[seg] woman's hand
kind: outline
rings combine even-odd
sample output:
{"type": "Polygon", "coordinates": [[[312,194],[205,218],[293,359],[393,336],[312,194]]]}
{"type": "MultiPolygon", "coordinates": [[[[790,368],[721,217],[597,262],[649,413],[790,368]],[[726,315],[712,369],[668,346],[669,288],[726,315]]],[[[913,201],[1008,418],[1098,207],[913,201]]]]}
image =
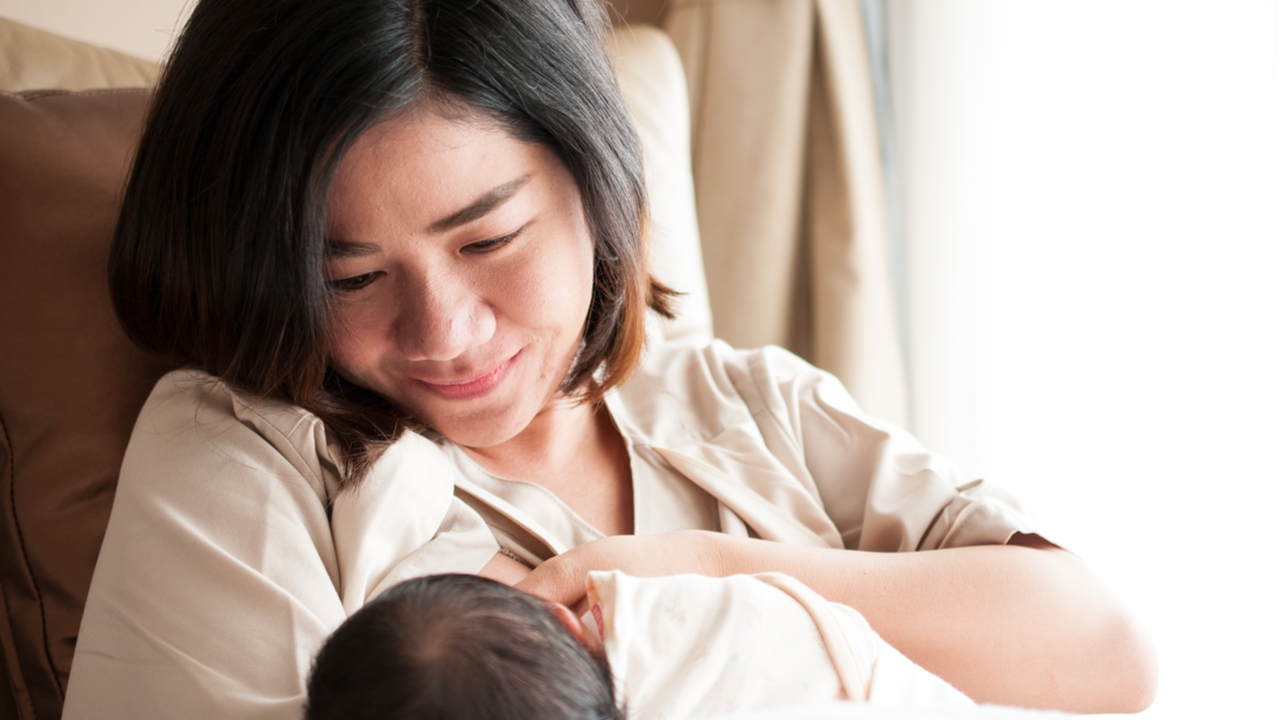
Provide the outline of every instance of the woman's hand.
{"type": "Polygon", "coordinates": [[[654,535],[636,536],[612,536],[581,545],[543,563],[514,587],[552,602],[558,602],[575,609],[585,599],[586,577],[590,571],[620,570],[635,577],[652,577],[688,573],[716,576],[724,575],[718,544],[721,534],[701,531],[681,531],[654,535]]]}

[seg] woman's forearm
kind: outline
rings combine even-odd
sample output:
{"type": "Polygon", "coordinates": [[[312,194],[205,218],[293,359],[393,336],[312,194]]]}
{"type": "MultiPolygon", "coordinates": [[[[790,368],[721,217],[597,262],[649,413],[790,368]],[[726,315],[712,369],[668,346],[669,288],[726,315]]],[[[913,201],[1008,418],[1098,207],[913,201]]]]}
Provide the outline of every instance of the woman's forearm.
{"type": "Polygon", "coordinates": [[[805,548],[717,535],[709,536],[721,575],[780,570],[801,580],[827,598],[857,608],[888,643],[980,702],[1085,712],[1136,712],[1151,704],[1156,686],[1155,658],[1150,643],[1126,609],[1075,555],[1053,547],[986,546],[906,553],[876,553],[805,548]]]}

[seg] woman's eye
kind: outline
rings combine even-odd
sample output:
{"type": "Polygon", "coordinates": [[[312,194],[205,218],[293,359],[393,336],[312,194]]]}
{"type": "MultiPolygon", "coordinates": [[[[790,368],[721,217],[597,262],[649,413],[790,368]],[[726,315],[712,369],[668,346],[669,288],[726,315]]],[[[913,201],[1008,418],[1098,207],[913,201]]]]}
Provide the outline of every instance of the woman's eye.
{"type": "Polygon", "coordinates": [[[346,278],[336,279],[326,281],[327,287],[332,291],[350,291],[359,289],[364,287],[371,283],[380,273],[378,272],[371,272],[346,278]]]}
{"type": "Polygon", "coordinates": [[[519,236],[524,227],[502,237],[471,243],[463,247],[463,251],[469,253],[482,254],[494,251],[507,245],[519,236]]]}

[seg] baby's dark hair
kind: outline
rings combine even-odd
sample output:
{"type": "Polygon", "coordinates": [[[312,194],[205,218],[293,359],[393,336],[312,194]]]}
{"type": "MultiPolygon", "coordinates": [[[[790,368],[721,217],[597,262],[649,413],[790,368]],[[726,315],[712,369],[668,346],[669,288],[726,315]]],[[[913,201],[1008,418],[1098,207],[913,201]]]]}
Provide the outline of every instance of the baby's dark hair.
{"type": "Polygon", "coordinates": [[[611,673],[604,654],[593,654],[577,640],[539,599],[494,581],[471,575],[433,575],[404,582],[384,593],[349,618],[328,639],[316,657],[308,682],[307,720],[424,720],[437,718],[459,720],[624,720],[625,714],[615,700],[611,673]]]}

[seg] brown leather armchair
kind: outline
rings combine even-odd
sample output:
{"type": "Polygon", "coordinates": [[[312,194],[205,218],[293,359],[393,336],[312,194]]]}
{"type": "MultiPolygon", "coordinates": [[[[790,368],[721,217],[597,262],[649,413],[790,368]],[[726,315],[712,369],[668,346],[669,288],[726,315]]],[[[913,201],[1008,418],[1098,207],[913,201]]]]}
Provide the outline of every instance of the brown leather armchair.
{"type": "Polygon", "coordinates": [[[4,537],[0,563],[5,615],[3,643],[15,700],[24,717],[59,717],[59,700],[65,687],[89,579],[110,510],[118,468],[133,421],[152,384],[165,369],[131,345],[116,322],[107,297],[105,263],[119,189],[132,139],[139,129],[147,93],[141,90],[76,94],[50,92],[0,97],[0,241],[4,259],[0,269],[0,420],[4,433],[0,453],[0,536],[4,537]]]}
{"type": "Polygon", "coordinates": [[[143,89],[69,92],[84,87],[140,86],[150,82],[156,71],[150,63],[45,33],[0,18],[0,89],[21,91],[33,87],[60,89],[0,94],[0,572],[0,633],[7,689],[0,701],[12,718],[59,718],[84,600],[113,497],[118,468],[134,419],[152,385],[165,368],[133,347],[115,321],[107,295],[105,260],[129,153],[139,131],[148,94],[143,89]]]}

